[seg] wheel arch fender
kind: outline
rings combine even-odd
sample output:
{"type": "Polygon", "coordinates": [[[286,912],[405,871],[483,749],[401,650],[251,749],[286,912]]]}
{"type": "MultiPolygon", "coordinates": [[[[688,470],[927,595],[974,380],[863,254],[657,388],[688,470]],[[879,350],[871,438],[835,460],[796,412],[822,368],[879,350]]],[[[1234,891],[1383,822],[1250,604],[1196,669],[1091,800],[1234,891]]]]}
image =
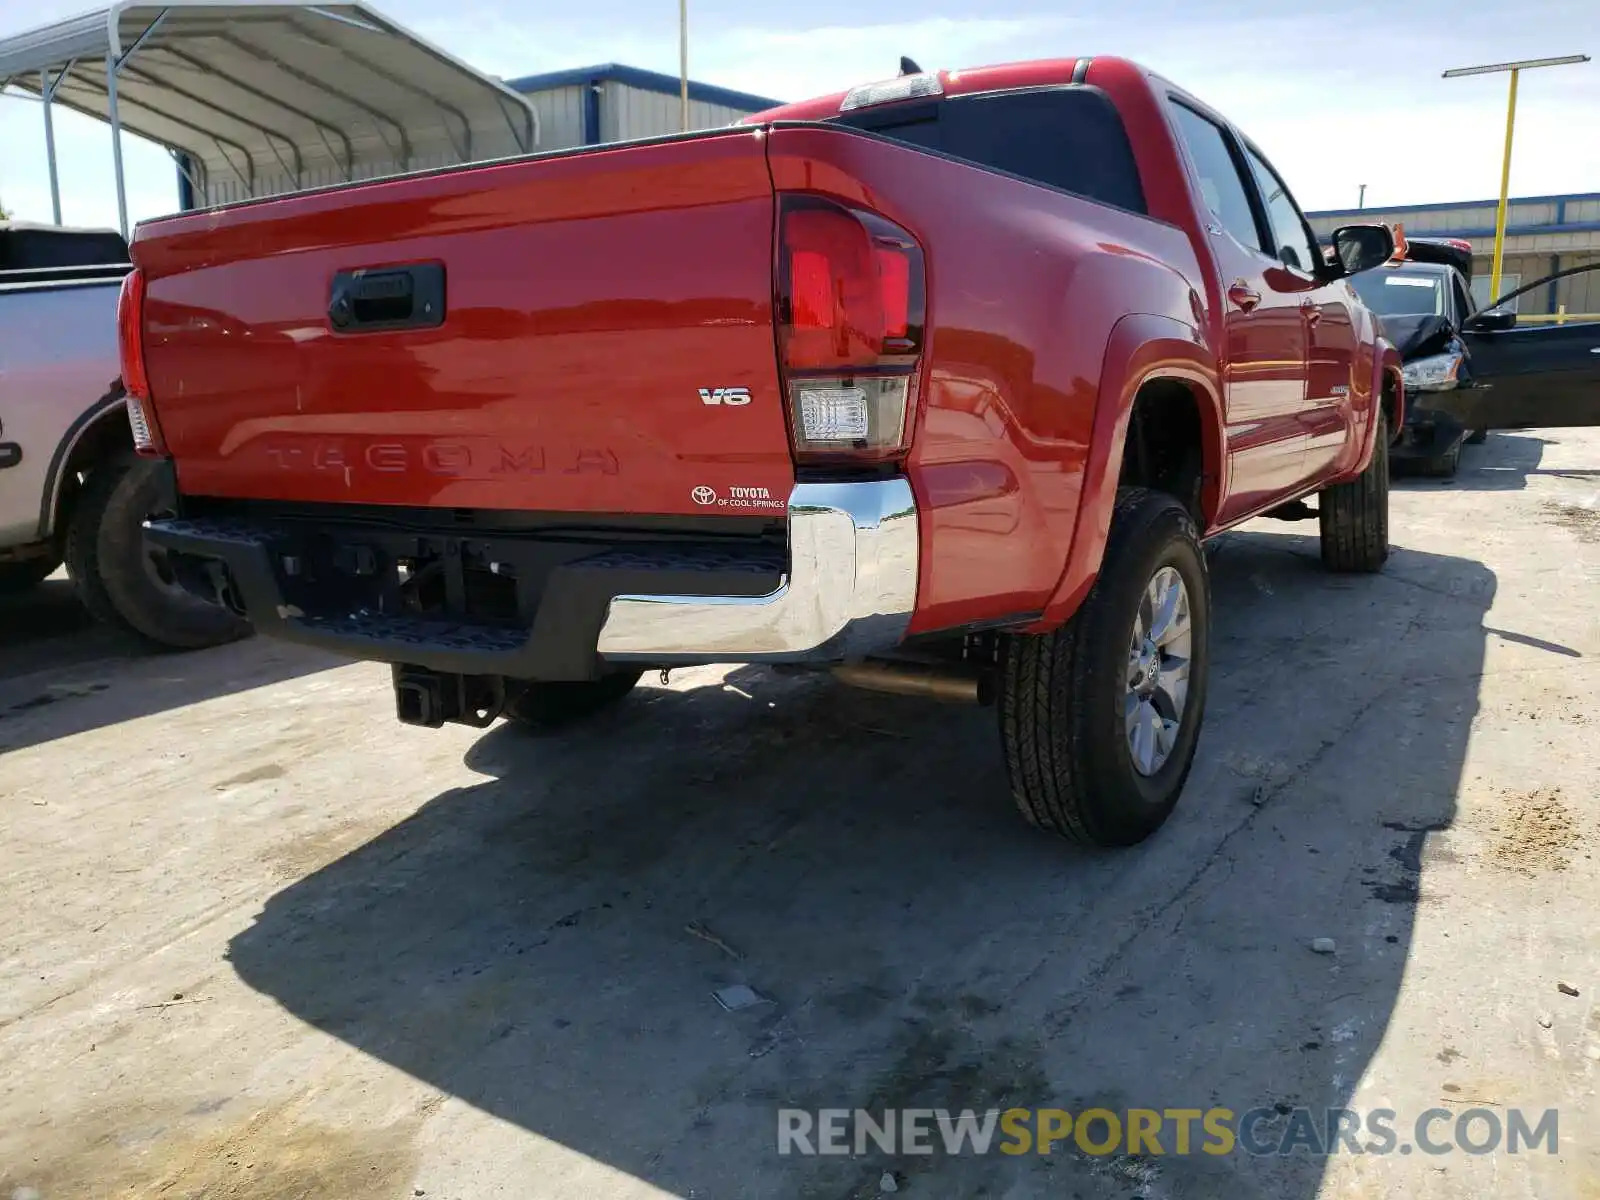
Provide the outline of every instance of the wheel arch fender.
{"type": "Polygon", "coordinates": [[[1345,481],[1359,476],[1369,465],[1376,446],[1377,416],[1380,412],[1387,418],[1387,433],[1391,445],[1400,439],[1405,418],[1406,404],[1402,360],[1397,350],[1388,340],[1380,336],[1376,339],[1372,361],[1372,375],[1364,416],[1364,424],[1356,435],[1359,439],[1353,453],[1347,451],[1343,463],[1347,465],[1336,474],[1334,482],[1345,481]]]}
{"type": "Polygon", "coordinates": [[[1398,439],[1405,419],[1407,398],[1404,385],[1403,362],[1398,350],[1386,339],[1379,338],[1377,346],[1374,388],[1389,420],[1389,434],[1391,441],[1398,439]]]}
{"type": "Polygon", "coordinates": [[[1220,509],[1226,482],[1225,425],[1218,363],[1198,328],[1169,316],[1136,313],[1122,317],[1111,331],[1104,356],[1075,527],[1067,562],[1047,605],[1029,631],[1044,632],[1062,625],[1077,608],[1097,577],[1110,528],[1131,416],[1140,391],[1153,382],[1172,381],[1185,386],[1195,399],[1199,417],[1202,467],[1201,506],[1205,525],[1213,524],[1220,509]]]}
{"type": "Polygon", "coordinates": [[[70,425],[55,449],[48,468],[40,504],[39,535],[42,540],[55,537],[64,526],[73,488],[69,485],[77,473],[103,460],[119,450],[133,449],[132,432],[127,420],[125,392],[119,379],[70,425]]]}

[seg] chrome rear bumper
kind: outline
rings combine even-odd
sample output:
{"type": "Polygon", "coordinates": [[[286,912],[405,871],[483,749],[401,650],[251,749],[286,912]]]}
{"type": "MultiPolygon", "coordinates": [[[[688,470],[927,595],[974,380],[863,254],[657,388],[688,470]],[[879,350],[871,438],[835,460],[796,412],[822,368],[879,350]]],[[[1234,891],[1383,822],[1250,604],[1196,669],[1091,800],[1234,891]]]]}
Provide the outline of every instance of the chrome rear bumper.
{"type": "Polygon", "coordinates": [[[760,662],[832,661],[859,657],[897,644],[905,634],[915,603],[919,560],[917,513],[908,481],[900,478],[871,482],[796,484],[788,503],[790,567],[780,587],[756,597],[652,594],[618,595],[611,600],[598,638],[597,653],[607,661],[681,665],[733,661],[760,662]]]}

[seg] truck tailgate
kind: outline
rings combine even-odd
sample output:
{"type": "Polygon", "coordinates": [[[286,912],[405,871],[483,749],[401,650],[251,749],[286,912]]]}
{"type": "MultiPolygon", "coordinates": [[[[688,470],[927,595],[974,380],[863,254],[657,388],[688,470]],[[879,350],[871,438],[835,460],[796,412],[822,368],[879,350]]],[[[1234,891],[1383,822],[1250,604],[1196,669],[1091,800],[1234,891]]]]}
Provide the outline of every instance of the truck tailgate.
{"type": "Polygon", "coordinates": [[[680,140],[412,176],[179,217],[140,227],[132,255],[146,277],[145,352],[155,415],[186,494],[263,499],[598,513],[781,515],[794,478],[775,353],[772,311],[774,197],[760,135],[732,130],[680,140]],[[442,274],[442,318],[420,300],[442,274]],[[360,324],[330,308],[342,288],[360,324]]]}

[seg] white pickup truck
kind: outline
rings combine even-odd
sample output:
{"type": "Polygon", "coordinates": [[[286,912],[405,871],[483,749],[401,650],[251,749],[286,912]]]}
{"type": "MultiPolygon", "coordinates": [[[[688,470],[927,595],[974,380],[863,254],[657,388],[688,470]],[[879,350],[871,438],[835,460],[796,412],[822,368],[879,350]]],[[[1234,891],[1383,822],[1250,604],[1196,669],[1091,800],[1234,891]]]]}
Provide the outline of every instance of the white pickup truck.
{"type": "Polygon", "coordinates": [[[79,598],[96,618],[165,648],[197,648],[241,637],[248,627],[222,609],[197,601],[174,582],[161,554],[146,546],[141,525],[162,507],[160,478],[152,463],[135,457],[119,374],[116,320],[121,281],[130,269],[126,242],[115,232],[0,222],[0,595],[32,588],[65,563],[79,598]]]}

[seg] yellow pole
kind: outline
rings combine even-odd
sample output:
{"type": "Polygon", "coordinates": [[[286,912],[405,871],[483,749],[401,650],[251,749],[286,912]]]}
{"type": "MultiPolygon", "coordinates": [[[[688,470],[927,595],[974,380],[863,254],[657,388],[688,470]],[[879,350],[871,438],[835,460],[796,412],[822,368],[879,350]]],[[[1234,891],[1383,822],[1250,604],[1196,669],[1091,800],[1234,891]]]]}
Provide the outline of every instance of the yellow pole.
{"type": "MultiPolygon", "coordinates": [[[[682,130],[687,132],[690,126],[688,74],[688,23],[687,0],[680,0],[680,117],[682,130]]],[[[1515,76],[1513,72],[1513,89],[1515,85],[1515,76]]]]}
{"type": "Polygon", "coordinates": [[[1499,299],[1502,270],[1505,230],[1507,222],[1508,194],[1519,71],[1513,68],[1510,72],[1509,96],[1501,184],[1497,213],[1490,286],[1490,303],[1499,299]]]}

